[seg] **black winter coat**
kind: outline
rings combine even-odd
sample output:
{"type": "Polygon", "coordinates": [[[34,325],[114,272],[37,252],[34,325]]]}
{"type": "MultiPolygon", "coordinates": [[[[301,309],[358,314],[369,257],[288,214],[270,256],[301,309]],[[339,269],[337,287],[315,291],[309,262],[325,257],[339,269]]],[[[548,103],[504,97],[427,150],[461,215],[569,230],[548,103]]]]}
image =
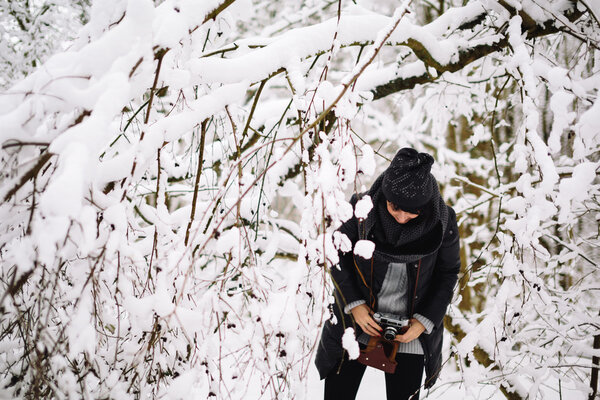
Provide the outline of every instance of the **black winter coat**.
{"type": "MultiPolygon", "coordinates": [[[[448,220],[446,224],[439,223],[434,229],[438,230],[437,240],[445,224],[441,246],[436,251],[415,262],[407,263],[407,309],[422,315],[434,323],[434,329],[430,334],[422,333],[419,338],[424,350],[426,379],[425,388],[431,387],[435,382],[441,369],[441,357],[443,333],[443,319],[452,297],[460,267],[459,238],[455,211],[448,205],[448,220]],[[421,264],[415,299],[414,309],[412,304],[419,260],[421,264]]],[[[339,268],[332,268],[331,273],[337,287],[334,292],[335,302],[332,306],[336,324],[329,320],[324,324],[315,362],[322,380],[331,372],[339,367],[344,355],[341,341],[345,328],[353,327],[357,336],[362,332],[359,326],[353,322],[352,317],[343,312],[344,306],[361,299],[370,304],[370,292],[365,283],[371,286],[376,308],[376,297],[382,285],[389,262],[394,259],[395,252],[406,254],[407,249],[420,246],[419,240],[399,248],[376,248],[372,259],[366,260],[350,252],[340,255],[339,268]],[[357,269],[363,274],[361,279],[357,269]]],[[[346,234],[353,244],[360,239],[374,239],[370,236],[364,237],[364,228],[354,216],[341,226],[340,231],[346,234]]],[[[351,201],[353,207],[357,201],[355,196],[351,201]]],[[[421,240],[427,240],[428,235],[421,240]]]]}

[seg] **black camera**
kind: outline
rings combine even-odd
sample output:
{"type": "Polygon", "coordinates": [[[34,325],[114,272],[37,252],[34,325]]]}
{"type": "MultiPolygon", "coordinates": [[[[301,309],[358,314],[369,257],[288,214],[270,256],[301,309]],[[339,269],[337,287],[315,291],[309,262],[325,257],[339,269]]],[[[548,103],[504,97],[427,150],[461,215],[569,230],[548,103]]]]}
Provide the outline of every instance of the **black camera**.
{"type": "Polygon", "coordinates": [[[385,313],[378,313],[373,314],[373,318],[383,329],[383,338],[389,341],[393,341],[397,335],[402,334],[406,332],[410,325],[410,320],[393,314],[385,313]]]}

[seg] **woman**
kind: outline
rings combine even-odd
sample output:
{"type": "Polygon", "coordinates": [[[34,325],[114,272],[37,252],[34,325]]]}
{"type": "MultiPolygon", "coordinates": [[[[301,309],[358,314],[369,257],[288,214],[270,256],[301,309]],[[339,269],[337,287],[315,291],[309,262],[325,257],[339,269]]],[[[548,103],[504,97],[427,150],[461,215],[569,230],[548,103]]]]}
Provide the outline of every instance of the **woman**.
{"type": "MultiPolygon", "coordinates": [[[[316,363],[321,379],[325,379],[325,399],[354,399],[366,366],[356,360],[351,360],[341,345],[345,327],[354,327],[357,339],[363,349],[371,337],[380,337],[382,328],[373,318],[374,312],[391,314],[411,320],[407,332],[395,336],[398,347],[396,372],[385,374],[387,399],[418,399],[424,366],[426,374],[425,389],[433,385],[441,369],[443,318],[452,296],[460,267],[459,240],[455,211],[446,205],[440,195],[437,182],[430,172],[434,160],[430,155],[408,148],[402,148],[396,155],[387,169],[374,183],[367,193],[372,199],[373,207],[364,221],[353,217],[338,228],[354,244],[359,240],[369,240],[375,243],[375,250],[369,260],[350,252],[340,252],[340,263],[330,271],[335,285],[333,312],[335,317],[325,323],[316,357],[316,363]]],[[[350,201],[354,207],[360,196],[354,195],[350,201]]]]}

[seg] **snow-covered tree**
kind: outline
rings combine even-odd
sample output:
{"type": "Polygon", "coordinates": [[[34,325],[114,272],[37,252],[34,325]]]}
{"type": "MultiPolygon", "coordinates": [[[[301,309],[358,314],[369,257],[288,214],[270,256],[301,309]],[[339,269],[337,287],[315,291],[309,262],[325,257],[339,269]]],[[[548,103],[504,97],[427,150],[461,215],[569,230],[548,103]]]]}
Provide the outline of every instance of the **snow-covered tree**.
{"type": "Polygon", "coordinates": [[[29,398],[305,398],[306,378],[334,285],[328,274],[344,241],[333,233],[352,213],[348,195],[366,189],[400,146],[410,146],[433,153],[444,196],[458,213],[463,247],[463,275],[446,324],[449,337],[443,378],[433,391],[461,385],[470,397],[489,384],[511,399],[596,395],[600,339],[598,296],[600,229],[600,97],[600,7],[593,0],[353,1],[165,0],[108,0],[92,2],[0,1],[2,44],[0,86],[27,75],[0,95],[0,263],[0,386],[9,396],[29,398]],[[51,11],[62,18],[55,26],[44,16],[51,11]]]}
{"type": "Polygon", "coordinates": [[[0,88],[5,88],[17,80],[21,79],[45,61],[48,56],[65,48],[88,18],[87,13],[89,6],[89,0],[79,0],[75,1],[57,0],[47,1],[37,0],[0,0],[0,88]]]}

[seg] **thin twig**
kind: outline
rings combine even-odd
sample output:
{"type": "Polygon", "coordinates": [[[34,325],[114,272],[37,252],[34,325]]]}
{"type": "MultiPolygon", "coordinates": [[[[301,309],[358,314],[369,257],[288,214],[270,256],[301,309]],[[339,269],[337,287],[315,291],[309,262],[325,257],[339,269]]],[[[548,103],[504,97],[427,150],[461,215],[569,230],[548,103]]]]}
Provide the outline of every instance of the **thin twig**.
{"type": "Polygon", "coordinates": [[[201,125],[201,137],[199,149],[199,154],[197,170],[194,187],[194,192],[192,202],[192,207],[191,211],[190,218],[186,231],[184,243],[187,247],[189,238],[190,230],[195,216],[199,185],[201,173],[202,171],[205,142],[206,130],[209,119],[205,119],[201,125]]]}

